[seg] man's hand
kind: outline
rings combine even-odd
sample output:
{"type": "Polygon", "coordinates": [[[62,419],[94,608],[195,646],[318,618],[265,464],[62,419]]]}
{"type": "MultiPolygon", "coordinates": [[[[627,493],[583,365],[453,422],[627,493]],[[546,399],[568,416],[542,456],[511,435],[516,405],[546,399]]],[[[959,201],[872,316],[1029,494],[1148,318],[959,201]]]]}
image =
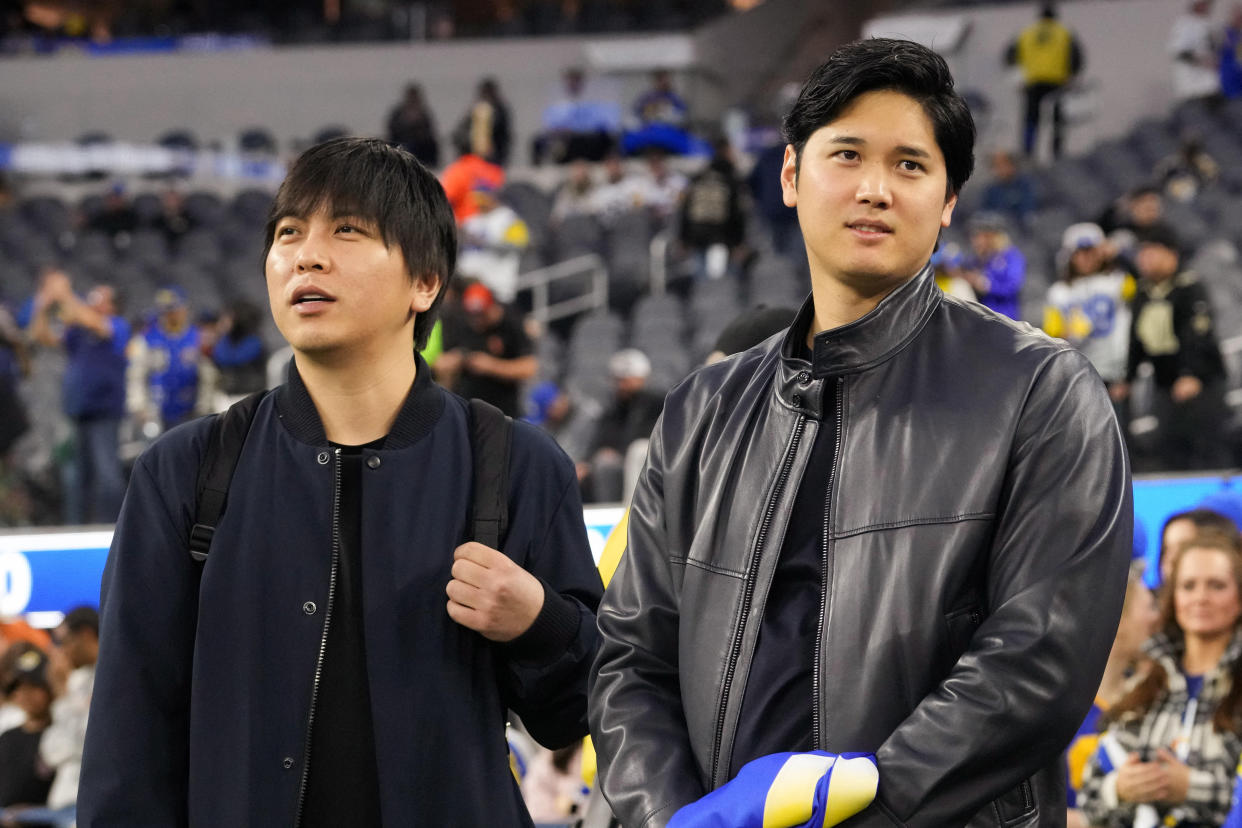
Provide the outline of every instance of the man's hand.
{"type": "Polygon", "coordinates": [[[451,619],[493,641],[507,642],[516,638],[530,628],[543,606],[544,588],[540,581],[499,551],[475,542],[470,542],[458,547],[454,552],[453,577],[445,589],[448,596],[447,611],[451,619]]]}
{"type": "Polygon", "coordinates": [[[1202,390],[1202,383],[1197,377],[1191,376],[1181,376],[1173,383],[1170,394],[1173,401],[1177,403],[1184,403],[1198,396],[1202,390]]]}
{"type": "Polygon", "coordinates": [[[1118,798],[1123,801],[1135,803],[1148,803],[1166,801],[1170,794],[1169,774],[1166,768],[1157,762],[1142,762],[1137,753],[1131,753],[1124,764],[1118,770],[1116,789],[1118,798]]]}
{"type": "Polygon", "coordinates": [[[497,373],[497,364],[500,360],[493,356],[485,352],[475,351],[466,355],[465,360],[465,367],[467,371],[474,374],[491,376],[497,373]]]}

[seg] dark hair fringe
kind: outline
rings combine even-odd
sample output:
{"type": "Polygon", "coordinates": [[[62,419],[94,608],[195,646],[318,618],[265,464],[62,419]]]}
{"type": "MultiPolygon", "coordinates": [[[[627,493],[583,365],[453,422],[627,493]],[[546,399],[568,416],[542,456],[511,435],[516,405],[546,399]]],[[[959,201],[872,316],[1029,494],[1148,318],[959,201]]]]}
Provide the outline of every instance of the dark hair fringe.
{"type": "Polygon", "coordinates": [[[425,347],[455,268],[457,245],[455,220],[443,189],[436,177],[407,151],[373,138],[344,137],[324,142],[307,150],[294,162],[276,195],[266,223],[263,262],[268,256],[279,220],[291,216],[307,218],[324,209],[334,216],[353,216],[374,224],[384,244],[400,246],[410,279],[439,278],[440,289],[430,308],[416,317],[414,332],[415,348],[425,347]]]}
{"type": "Polygon", "coordinates": [[[937,143],[945,158],[949,193],[958,194],[973,172],[976,129],[968,105],[956,91],[951,73],[944,59],[934,51],[911,41],[882,38],[872,38],[848,43],[835,50],[824,64],[816,69],[804,85],[797,100],[783,121],[782,128],[786,141],[794,147],[799,163],[805,143],[815,131],[834,120],[858,97],[868,92],[886,90],[901,92],[919,102],[931,122],[937,143]]]}

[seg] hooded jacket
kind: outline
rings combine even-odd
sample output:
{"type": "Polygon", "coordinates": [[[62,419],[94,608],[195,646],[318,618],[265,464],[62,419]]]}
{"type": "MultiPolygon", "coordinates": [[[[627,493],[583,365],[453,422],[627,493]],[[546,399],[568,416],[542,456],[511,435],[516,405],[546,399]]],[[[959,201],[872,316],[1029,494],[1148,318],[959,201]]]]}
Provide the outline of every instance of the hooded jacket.
{"type": "MultiPolygon", "coordinates": [[[[86,828],[153,826],[295,827],[304,794],[315,690],[331,604],[339,458],[329,445],[309,394],[294,369],[288,382],[260,402],[231,484],[228,503],[202,571],[188,551],[198,469],[210,423],[205,418],[172,430],[138,459],[103,577],[100,649],[79,792],[78,824],[86,828]]],[[[590,555],[573,466],[548,436],[522,423],[514,423],[510,468],[509,528],[503,551],[545,583],[545,607],[529,631],[507,645],[496,645],[448,618],[445,595],[455,548],[469,538],[472,480],[468,409],[464,400],[436,386],[420,358],[418,376],[381,450],[364,449],[361,506],[365,645],[384,826],[530,826],[509,762],[505,731],[507,709],[515,710],[533,735],[549,746],[562,746],[585,734],[586,676],[598,642],[593,616],[602,588],[590,555]]]]}
{"type": "Polygon", "coordinates": [[[593,678],[591,720],[605,794],[625,828],[664,826],[676,811],[735,776],[732,749],[767,598],[799,485],[821,420],[834,417],[837,437],[829,483],[813,699],[816,750],[876,753],[880,777],[877,802],[844,826],[1050,826],[1066,818],[1061,754],[1092,702],[1119,618],[1131,548],[1131,484],[1123,440],[1103,384],[1083,355],[1027,326],[939,292],[926,268],[857,322],[815,336],[812,363],[792,356],[814,313],[809,301],[787,333],[694,374],[670,392],[631,506],[627,548],[600,608],[601,648],[593,678]],[[826,383],[834,384],[831,410],[820,410],[826,383]]]}

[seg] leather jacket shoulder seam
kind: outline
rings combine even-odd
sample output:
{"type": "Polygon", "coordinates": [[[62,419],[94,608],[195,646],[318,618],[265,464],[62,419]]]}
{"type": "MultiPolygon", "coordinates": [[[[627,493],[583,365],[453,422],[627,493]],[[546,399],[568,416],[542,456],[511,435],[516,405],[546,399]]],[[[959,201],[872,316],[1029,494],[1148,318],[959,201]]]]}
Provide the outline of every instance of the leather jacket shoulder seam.
{"type": "Polygon", "coordinates": [[[641,820],[640,825],[645,828],[652,818],[668,808],[673,803],[669,802],[665,802],[648,812],[641,820]]]}
{"type": "Polygon", "coordinates": [[[685,556],[669,556],[669,562],[673,564],[682,564],[696,567],[714,573],[734,577],[740,579],[745,578],[746,573],[693,559],[685,556]]]}
{"type": "Polygon", "coordinates": [[[971,521],[995,519],[995,512],[975,512],[954,515],[919,518],[914,518],[906,520],[871,524],[837,532],[832,534],[833,539],[846,538],[870,532],[921,525],[947,524],[971,521]]]}

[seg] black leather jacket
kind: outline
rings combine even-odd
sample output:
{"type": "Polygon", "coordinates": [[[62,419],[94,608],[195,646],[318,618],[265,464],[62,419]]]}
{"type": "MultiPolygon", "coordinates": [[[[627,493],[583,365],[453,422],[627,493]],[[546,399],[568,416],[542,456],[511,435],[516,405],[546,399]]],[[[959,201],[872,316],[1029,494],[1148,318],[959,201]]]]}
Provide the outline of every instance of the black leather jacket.
{"type": "Polygon", "coordinates": [[[857,322],[816,336],[813,365],[792,357],[794,341],[809,329],[810,302],[787,334],[694,374],[670,393],[632,503],[627,549],[598,613],[603,640],[591,694],[591,722],[605,795],[626,828],[665,826],[675,811],[732,778],[732,746],[766,600],[796,494],[822,417],[835,417],[839,436],[826,507],[830,514],[814,684],[817,749],[876,752],[880,770],[878,801],[845,826],[1044,826],[1065,824],[1063,772],[1059,758],[1091,704],[1117,626],[1131,551],[1131,483],[1123,440],[1103,385],[1083,355],[1031,328],[940,293],[926,269],[857,322]],[[835,383],[835,410],[819,411],[823,383],[835,383]]]}

